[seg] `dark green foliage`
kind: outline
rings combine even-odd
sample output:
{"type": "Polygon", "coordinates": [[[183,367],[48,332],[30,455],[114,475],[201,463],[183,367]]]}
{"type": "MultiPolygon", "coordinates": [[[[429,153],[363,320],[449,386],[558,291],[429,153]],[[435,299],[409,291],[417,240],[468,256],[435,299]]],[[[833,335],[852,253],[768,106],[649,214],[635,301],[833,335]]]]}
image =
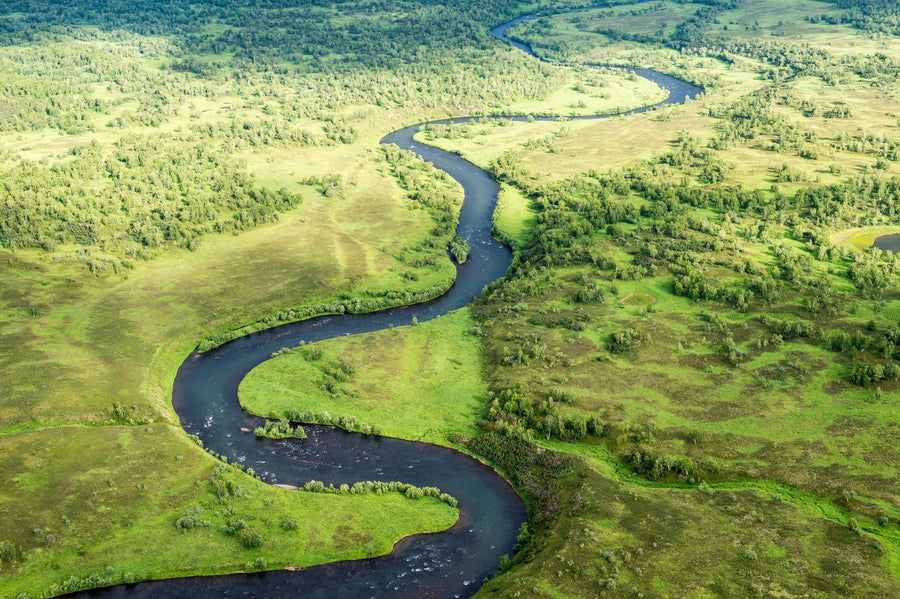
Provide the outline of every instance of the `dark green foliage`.
{"type": "Polygon", "coordinates": [[[820,328],[814,322],[805,320],[784,320],[771,318],[764,315],[760,317],[760,322],[764,325],[769,326],[773,333],[779,335],[784,341],[800,338],[816,339],[820,337],[822,333],[820,328]]]}
{"type": "Polygon", "coordinates": [[[583,303],[596,302],[601,303],[605,302],[604,292],[597,281],[591,281],[582,286],[576,293],[573,298],[576,303],[583,303]]]}
{"type": "Polygon", "coordinates": [[[243,545],[248,548],[255,548],[259,547],[263,544],[264,540],[262,536],[251,528],[243,528],[240,532],[240,540],[243,545]]]}
{"type": "Polygon", "coordinates": [[[450,246],[450,252],[453,257],[453,259],[459,263],[464,263],[469,256],[470,248],[467,242],[459,236],[455,236],[452,240],[450,246]]]}
{"type": "Polygon", "coordinates": [[[372,481],[356,482],[351,486],[344,484],[337,488],[330,486],[326,487],[321,481],[309,481],[301,488],[306,492],[320,492],[336,494],[354,494],[361,495],[370,493],[381,494],[392,492],[401,493],[410,499],[420,499],[424,497],[433,497],[452,507],[457,507],[457,500],[448,494],[435,487],[417,487],[413,485],[396,481],[387,482],[381,481],[372,481]]]}
{"type": "Polygon", "coordinates": [[[520,528],[516,543],[515,550],[518,551],[523,547],[531,540],[532,536],[528,528],[527,522],[523,522],[520,528]]]}
{"type": "Polygon", "coordinates": [[[58,585],[51,585],[50,590],[53,595],[60,594],[70,593],[85,589],[90,589],[113,584],[112,578],[108,575],[95,573],[83,578],[79,578],[71,576],[58,585]]]}
{"type": "Polygon", "coordinates": [[[254,434],[258,437],[262,437],[274,439],[278,439],[291,437],[301,439],[307,438],[304,429],[300,426],[293,427],[289,420],[283,419],[276,421],[267,421],[263,427],[259,427],[254,430],[254,434]]]}
{"type": "Polygon", "coordinates": [[[350,431],[365,434],[380,435],[381,431],[380,427],[360,422],[354,417],[350,415],[345,415],[333,416],[327,412],[316,413],[310,410],[300,411],[296,409],[292,409],[285,412],[286,418],[295,422],[314,423],[335,426],[350,431]]]}
{"type": "Polygon", "coordinates": [[[825,346],[832,351],[839,352],[844,352],[852,350],[857,352],[869,349],[873,346],[873,339],[858,330],[851,334],[843,330],[831,330],[825,338],[825,346]]]}
{"type": "Polygon", "coordinates": [[[897,267],[894,261],[877,259],[869,256],[860,256],[848,269],[848,273],[851,279],[856,285],[861,295],[868,298],[880,298],[882,293],[889,287],[897,285],[897,267]]]}
{"type": "Polygon", "coordinates": [[[524,497],[529,515],[529,529],[533,540],[520,555],[526,559],[546,544],[545,533],[558,516],[563,503],[563,496],[571,493],[571,489],[561,488],[559,481],[571,475],[578,466],[573,460],[550,451],[538,451],[537,447],[523,436],[514,432],[510,434],[489,433],[468,439],[460,439],[468,450],[484,458],[505,474],[524,497]]]}
{"type": "Polygon", "coordinates": [[[15,560],[17,553],[15,545],[9,541],[2,541],[0,544],[0,564],[5,563],[9,563],[15,560]]]}
{"type": "Polygon", "coordinates": [[[625,453],[625,460],[632,468],[635,473],[645,476],[651,480],[656,480],[671,472],[686,477],[693,477],[699,474],[699,469],[696,463],[689,457],[663,456],[656,456],[648,447],[638,447],[625,453]]]}
{"type": "Polygon", "coordinates": [[[500,573],[506,572],[513,566],[512,561],[507,554],[500,555],[498,569],[500,573]]]}
{"type": "MultiPolygon", "coordinates": [[[[26,0],[17,3],[8,11],[21,13],[20,18],[4,20],[3,43],[16,43],[38,30],[91,26],[107,30],[121,29],[146,35],[173,37],[186,57],[213,52],[235,52],[232,66],[240,64],[262,64],[272,66],[275,58],[303,60],[319,68],[327,68],[329,54],[354,55],[367,68],[396,66],[412,58],[410,51],[433,38],[443,39],[453,49],[485,40],[484,26],[480,21],[515,14],[519,4],[510,0],[494,0],[474,5],[457,0],[440,4],[429,2],[395,2],[390,8],[404,15],[404,19],[370,19],[372,12],[386,10],[377,2],[298,3],[287,0],[270,0],[261,5],[232,0],[174,5],[156,2],[129,3],[128,9],[112,9],[107,1],[91,0],[52,5],[26,0]],[[228,25],[215,35],[202,35],[205,29],[218,24],[228,25]],[[332,22],[335,8],[350,19],[332,22]]],[[[207,69],[194,58],[180,58],[172,68],[200,75],[208,74],[207,69]]]]}
{"type": "Polygon", "coordinates": [[[255,560],[246,564],[244,569],[247,571],[262,571],[266,570],[268,566],[267,562],[264,558],[260,557],[255,560]]]}
{"type": "Polygon", "coordinates": [[[97,143],[72,148],[70,160],[56,162],[50,170],[44,164],[25,161],[5,166],[0,175],[0,190],[6,201],[7,210],[0,211],[0,245],[11,248],[39,247],[51,252],[59,244],[72,244],[88,247],[103,243],[118,246],[120,259],[108,264],[84,257],[88,267],[95,263],[97,269],[119,270],[122,259],[149,257],[149,252],[168,243],[193,250],[203,233],[241,230],[274,220],[278,214],[298,204],[301,196],[284,192],[277,193],[258,187],[234,159],[211,144],[186,136],[179,140],[167,134],[154,137],[127,137],[117,142],[114,153],[105,153],[97,143]]]}
{"type": "Polygon", "coordinates": [[[900,376],[900,366],[893,362],[886,364],[867,364],[855,363],[851,365],[847,379],[852,383],[859,386],[867,387],[872,384],[887,380],[897,380],[900,376]]]}
{"type": "MultiPolygon", "coordinates": [[[[433,232],[436,236],[451,234],[454,228],[456,220],[455,199],[446,189],[439,186],[438,181],[448,181],[448,176],[441,171],[435,179],[433,168],[424,163],[412,152],[401,149],[394,145],[383,145],[380,149],[398,182],[408,193],[408,197],[416,205],[429,210],[438,224],[433,232]]],[[[452,253],[456,243],[460,252],[468,246],[464,241],[455,237],[450,247],[452,253]]]]}
{"type": "Polygon", "coordinates": [[[612,353],[617,354],[621,354],[629,352],[639,345],[646,341],[646,337],[634,328],[630,328],[620,331],[618,331],[610,335],[607,344],[607,349],[612,353]]]}
{"type": "MultiPolygon", "coordinates": [[[[301,306],[296,308],[271,312],[253,324],[234,330],[216,334],[200,343],[197,351],[208,351],[239,337],[282,323],[303,320],[323,314],[364,313],[395,306],[419,303],[442,295],[452,283],[451,279],[446,285],[439,285],[415,292],[395,290],[386,291],[380,297],[360,298],[301,306]]],[[[314,356],[318,351],[314,346],[310,348],[310,356],[314,356]]]]}
{"type": "Polygon", "coordinates": [[[225,524],[220,527],[219,531],[223,534],[229,536],[233,536],[247,528],[245,521],[241,519],[235,520],[230,520],[225,524]]]}
{"type": "Polygon", "coordinates": [[[184,530],[201,527],[207,527],[211,525],[210,521],[201,519],[200,514],[203,510],[199,507],[195,506],[186,509],[182,515],[175,522],[175,527],[178,529],[184,530]]]}

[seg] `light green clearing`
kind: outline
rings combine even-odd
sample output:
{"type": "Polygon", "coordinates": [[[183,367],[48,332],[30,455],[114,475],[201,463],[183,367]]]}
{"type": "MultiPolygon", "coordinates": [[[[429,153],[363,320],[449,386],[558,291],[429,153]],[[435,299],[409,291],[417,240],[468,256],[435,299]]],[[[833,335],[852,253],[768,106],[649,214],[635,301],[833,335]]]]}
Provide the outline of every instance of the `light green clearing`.
{"type": "Polygon", "coordinates": [[[529,199],[519,189],[502,183],[493,219],[494,225],[518,244],[519,247],[524,247],[531,237],[531,230],[537,223],[536,212],[532,207],[529,199]]]}
{"type": "Polygon", "coordinates": [[[447,445],[450,434],[473,432],[487,394],[485,385],[481,380],[481,356],[478,337],[466,333],[475,326],[470,310],[466,308],[428,322],[370,333],[327,340],[288,352],[258,366],[240,383],[239,396],[242,407],[252,413],[281,419],[288,410],[326,412],[333,416],[350,415],[361,423],[378,427],[384,435],[447,445]],[[341,363],[349,365],[354,373],[341,382],[327,372],[338,371],[341,363]],[[314,360],[309,357],[313,351],[321,351],[321,358],[314,360]],[[325,388],[330,383],[334,392],[325,388]]]}

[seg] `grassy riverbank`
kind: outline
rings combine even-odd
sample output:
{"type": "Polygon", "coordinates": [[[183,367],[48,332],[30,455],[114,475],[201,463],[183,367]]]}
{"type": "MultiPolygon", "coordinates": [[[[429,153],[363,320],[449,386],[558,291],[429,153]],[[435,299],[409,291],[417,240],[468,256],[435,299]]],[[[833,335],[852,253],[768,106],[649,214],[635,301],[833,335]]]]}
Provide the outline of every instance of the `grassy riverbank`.
{"type": "Polygon", "coordinates": [[[413,532],[442,530],[455,523],[458,511],[433,498],[411,500],[400,494],[372,495],[331,495],[282,490],[266,485],[202,452],[179,429],[163,424],[141,426],[63,427],[0,436],[0,473],[6,482],[2,505],[4,542],[13,544],[18,558],[3,561],[0,595],[11,598],[27,592],[34,598],[92,586],[167,577],[307,566],[337,560],[354,559],[387,553],[398,539],[413,532]],[[187,514],[194,526],[175,524],[187,514]]]}
{"type": "MultiPolygon", "coordinates": [[[[474,50],[452,68],[427,66],[424,81],[414,69],[387,68],[326,74],[281,61],[279,77],[236,56],[240,42],[226,41],[223,52],[184,50],[179,43],[204,43],[244,24],[231,6],[230,24],[207,23],[192,41],[169,19],[182,8],[159,12],[153,2],[111,24],[90,10],[66,17],[68,6],[55,15],[25,3],[6,29],[0,64],[4,82],[0,162],[4,207],[0,221],[0,437],[4,489],[0,495],[0,544],[0,596],[46,596],[74,588],[150,578],[303,565],[383,553],[403,534],[447,528],[455,519],[455,510],[430,500],[301,494],[270,488],[239,472],[211,473],[219,464],[183,435],[169,401],[176,367],[199,341],[304,305],[400,297],[451,283],[454,272],[445,250],[461,195],[454,183],[408,157],[390,158],[376,147],[381,136],[402,125],[444,115],[448,109],[467,114],[552,93],[590,71],[546,69],[537,87],[519,85],[532,70],[528,60],[506,50],[474,50]],[[249,549],[219,529],[237,515],[264,538],[263,546],[249,549]],[[230,516],[211,490],[228,483],[245,491],[230,516]],[[445,105],[445,87],[478,77],[497,86],[472,85],[452,108],[445,105]],[[174,524],[192,506],[211,526],[179,531],[174,524]],[[280,528],[288,518],[298,525],[292,532],[280,528]]],[[[352,53],[355,49],[341,40],[333,48],[352,53]]],[[[386,15],[375,15],[370,22],[387,25],[386,15]]]]}
{"type": "Polygon", "coordinates": [[[478,336],[472,333],[476,326],[469,309],[463,309],[437,319],[410,326],[323,341],[285,353],[256,367],[241,383],[239,397],[242,407],[250,413],[280,419],[292,413],[311,413],[313,421],[322,422],[323,417],[349,417],[365,431],[374,426],[384,435],[447,445],[452,434],[473,433],[486,399],[486,388],[480,379],[481,357],[478,336]]]}
{"type": "MultiPolygon", "coordinates": [[[[826,2],[758,0],[696,4],[663,1],[541,18],[511,31],[548,58],[654,67],[704,85],[709,93],[698,101],[627,118],[588,122],[472,123],[422,133],[429,142],[460,152],[505,181],[496,224],[521,246],[520,268],[475,307],[428,323],[301,348],[253,373],[260,413],[296,409],[345,414],[398,437],[458,443],[496,463],[528,499],[533,537],[507,572],[480,591],[525,596],[896,596],[898,592],[898,382],[889,367],[898,361],[898,261],[863,250],[869,235],[896,228],[900,39],[890,2],[866,2],[866,18],[826,2]]],[[[431,500],[289,493],[222,466],[183,435],[169,401],[175,369],[198,342],[301,305],[403,296],[448,283],[453,271],[445,252],[460,194],[455,185],[412,158],[377,150],[377,139],[399,126],[437,117],[517,111],[569,115],[649,103],[660,91],[620,73],[543,65],[487,37],[488,24],[540,5],[401,3],[386,9],[359,3],[252,10],[234,5],[140,5],[133,14],[103,15],[76,3],[53,9],[26,1],[3,23],[0,179],[5,184],[0,223],[0,471],[0,595],[46,596],[80,586],[176,575],[277,568],[381,553],[403,534],[447,527],[456,512],[431,500]],[[244,546],[235,518],[263,539],[259,547],[244,546]],[[260,18],[284,25],[260,31],[260,18]]]]}

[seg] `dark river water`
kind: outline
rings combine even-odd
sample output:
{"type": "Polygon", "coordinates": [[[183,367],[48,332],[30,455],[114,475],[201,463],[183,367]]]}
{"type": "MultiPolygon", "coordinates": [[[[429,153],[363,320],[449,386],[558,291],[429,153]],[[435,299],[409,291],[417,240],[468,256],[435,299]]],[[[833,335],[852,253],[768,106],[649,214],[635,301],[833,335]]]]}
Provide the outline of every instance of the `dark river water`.
{"type": "MultiPolygon", "coordinates": [[[[279,349],[346,335],[363,333],[435,318],[466,305],[488,284],[503,276],[511,263],[511,251],[490,236],[491,219],[499,188],[487,173],[459,156],[413,140],[423,123],[392,132],[381,141],[413,151],[459,182],[466,193],[456,233],[471,245],[470,259],[458,267],[454,286],[440,298],[422,304],[370,313],[320,317],[251,334],[204,354],[192,353],[178,370],[173,389],[173,405],[186,432],[197,435],[208,449],[255,470],[264,482],[299,486],[312,479],[336,485],[367,480],[400,481],[421,486],[435,486],[457,498],[461,516],[448,532],[410,536],[396,545],[390,556],[311,567],[303,570],[173,579],[118,586],[79,593],[78,597],[302,597],[325,598],[410,597],[433,598],[470,597],[478,590],[484,578],[495,575],[501,554],[511,554],[520,525],[527,519],[522,501],[503,477],[474,459],[450,449],[422,443],[362,435],[306,424],[307,440],[264,441],[240,429],[253,429],[264,421],[242,412],[237,399],[238,385],[251,369],[270,358],[279,349]]],[[[694,97],[703,90],[669,76],[642,69],[628,69],[670,91],[665,102],[625,113],[631,114],[694,97]]],[[[506,38],[505,31],[514,24],[532,17],[522,17],[492,30],[493,35],[533,55],[529,47],[506,38]]],[[[432,123],[463,122],[471,117],[439,120],[432,123]]]]}
{"type": "Polygon", "coordinates": [[[878,237],[874,240],[873,247],[876,247],[882,250],[889,251],[893,253],[900,253],[900,234],[891,234],[878,237]]]}

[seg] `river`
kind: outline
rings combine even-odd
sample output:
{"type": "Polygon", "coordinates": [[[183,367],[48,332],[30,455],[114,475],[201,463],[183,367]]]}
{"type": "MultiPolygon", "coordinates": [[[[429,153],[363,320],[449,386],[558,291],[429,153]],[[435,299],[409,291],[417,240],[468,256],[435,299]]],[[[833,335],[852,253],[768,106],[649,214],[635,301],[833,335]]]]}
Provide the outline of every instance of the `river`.
{"type": "MultiPolygon", "coordinates": [[[[389,556],[322,565],[301,570],[172,579],[117,586],[78,593],[77,597],[284,597],[298,595],[306,598],[425,597],[471,597],[480,587],[484,578],[496,575],[500,555],[511,554],[521,524],[526,520],[525,506],[510,485],[493,470],[458,451],[428,444],[350,433],[322,426],[306,425],[307,440],[261,440],[241,429],[252,430],[264,421],[244,413],[237,400],[238,385],[250,370],[280,349],[351,334],[358,334],[432,319],[467,305],[485,286],[503,276],[511,263],[511,251],[490,236],[491,220],[499,189],[497,183],[484,171],[455,154],[420,143],[412,137],[425,125],[467,121],[471,116],[416,124],[391,133],[382,140],[417,154],[461,183],[465,196],[456,233],[472,247],[468,261],[458,266],[456,282],[442,297],[420,304],[370,313],[319,317],[254,333],[205,353],[192,353],[179,368],[173,387],[173,404],[186,432],[198,436],[209,450],[254,469],[264,482],[300,486],[309,479],[336,485],[366,480],[396,480],[421,486],[435,486],[457,498],[461,519],[450,529],[442,533],[416,535],[400,541],[389,556]]],[[[670,92],[662,103],[621,113],[633,114],[696,97],[703,90],[678,79],[649,70],[627,68],[670,92]]],[[[525,16],[493,29],[490,33],[534,56],[530,48],[505,36],[509,26],[535,17],[525,16]]],[[[611,114],[575,118],[603,118],[611,114]]]]}

